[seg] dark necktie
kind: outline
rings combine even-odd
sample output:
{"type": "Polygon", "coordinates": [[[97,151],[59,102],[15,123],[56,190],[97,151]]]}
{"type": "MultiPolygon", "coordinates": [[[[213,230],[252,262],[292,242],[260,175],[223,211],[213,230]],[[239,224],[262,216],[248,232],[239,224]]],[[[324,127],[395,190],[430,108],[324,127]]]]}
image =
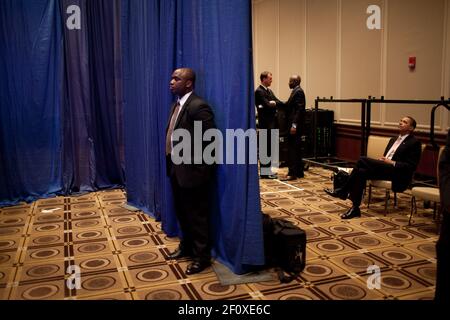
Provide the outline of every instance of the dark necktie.
{"type": "Polygon", "coordinates": [[[166,155],[170,155],[172,150],[172,146],[171,139],[176,121],[177,118],[180,110],[180,105],[179,101],[178,101],[173,112],[170,122],[169,127],[167,131],[166,140],[166,147],[165,149],[166,155]]]}

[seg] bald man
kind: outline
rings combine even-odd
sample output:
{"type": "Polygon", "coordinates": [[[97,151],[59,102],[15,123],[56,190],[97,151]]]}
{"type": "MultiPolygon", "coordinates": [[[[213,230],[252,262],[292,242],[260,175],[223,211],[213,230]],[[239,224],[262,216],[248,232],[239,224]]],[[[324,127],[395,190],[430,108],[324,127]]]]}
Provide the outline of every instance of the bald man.
{"type": "Polygon", "coordinates": [[[292,75],[289,80],[289,86],[292,90],[289,99],[284,105],[287,122],[287,128],[289,129],[288,142],[288,174],[286,177],[279,179],[282,181],[290,181],[305,177],[304,176],[302,154],[302,143],[301,139],[305,116],[306,101],[304,92],[300,85],[301,83],[301,77],[298,75],[292,75]]]}
{"type": "MultiPolygon", "coordinates": [[[[167,258],[176,260],[186,257],[192,258],[193,262],[187,266],[186,274],[190,275],[201,272],[211,264],[210,223],[210,197],[209,192],[211,188],[210,184],[213,176],[214,165],[206,164],[203,158],[198,165],[194,160],[193,153],[189,163],[178,163],[172,151],[178,142],[173,139],[173,132],[178,129],[182,129],[190,133],[191,139],[191,152],[195,152],[194,142],[194,122],[200,122],[202,126],[202,136],[207,129],[215,128],[214,115],[212,110],[208,103],[194,93],[195,79],[195,72],[189,68],[180,68],[173,72],[170,83],[170,90],[178,99],[172,106],[166,132],[166,156],[167,174],[170,178],[175,204],[175,211],[182,233],[182,239],[177,250],[170,254],[167,258]]],[[[207,146],[203,145],[201,151],[207,146]]]]}

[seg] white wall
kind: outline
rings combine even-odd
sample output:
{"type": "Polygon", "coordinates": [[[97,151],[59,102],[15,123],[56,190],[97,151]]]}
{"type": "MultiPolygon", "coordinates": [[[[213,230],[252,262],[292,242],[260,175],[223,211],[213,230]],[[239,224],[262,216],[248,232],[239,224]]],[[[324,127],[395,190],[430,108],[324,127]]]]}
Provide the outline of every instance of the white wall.
{"type": "MultiPolygon", "coordinates": [[[[253,33],[255,85],[259,85],[259,74],[264,70],[272,71],[274,78],[272,88],[281,100],[289,97],[288,79],[291,74],[300,74],[307,99],[307,107],[313,107],[315,97],[356,98],[379,97],[383,96],[387,99],[438,99],[442,96],[450,98],[450,0],[253,0],[253,33]],[[369,16],[366,12],[368,5],[378,5],[381,9],[381,30],[369,30],[365,24],[369,16]],[[413,71],[408,70],[408,56],[417,56],[417,68],[413,71]]],[[[418,130],[429,130],[431,105],[375,105],[372,111],[372,126],[394,127],[401,116],[408,114],[418,119],[418,130]]],[[[335,110],[335,119],[342,123],[357,124],[360,120],[360,105],[342,104],[321,104],[322,108],[335,110]]],[[[436,116],[436,132],[443,131],[450,126],[450,113],[443,108],[436,116]]]]}

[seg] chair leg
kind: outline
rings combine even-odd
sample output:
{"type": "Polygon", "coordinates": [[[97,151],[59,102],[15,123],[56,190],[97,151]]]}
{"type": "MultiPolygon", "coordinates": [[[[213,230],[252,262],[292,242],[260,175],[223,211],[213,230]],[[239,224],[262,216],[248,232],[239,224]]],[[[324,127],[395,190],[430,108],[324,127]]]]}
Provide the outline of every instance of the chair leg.
{"type": "Polygon", "coordinates": [[[371,200],[372,187],[373,186],[369,184],[369,192],[368,199],[367,208],[369,209],[370,204],[371,200]]]}
{"type": "Polygon", "coordinates": [[[388,201],[390,196],[390,192],[387,188],[386,190],[385,203],[385,211],[384,216],[388,215],[387,214],[388,205],[388,201]]]}
{"type": "Polygon", "coordinates": [[[411,225],[411,221],[413,214],[414,211],[417,211],[417,206],[415,196],[412,196],[411,201],[411,211],[409,219],[408,225],[411,225]]]}
{"type": "Polygon", "coordinates": [[[394,208],[398,207],[397,206],[397,194],[398,193],[394,192],[394,208]]]}

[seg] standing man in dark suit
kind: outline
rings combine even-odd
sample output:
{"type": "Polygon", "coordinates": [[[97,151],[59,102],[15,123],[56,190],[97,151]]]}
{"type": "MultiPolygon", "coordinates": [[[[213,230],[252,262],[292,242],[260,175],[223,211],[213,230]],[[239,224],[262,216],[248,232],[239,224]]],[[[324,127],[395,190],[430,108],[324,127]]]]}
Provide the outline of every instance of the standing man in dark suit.
{"type": "MultiPolygon", "coordinates": [[[[177,97],[177,101],[172,107],[169,121],[166,131],[166,154],[167,174],[170,178],[175,204],[176,215],[182,232],[182,239],[177,250],[169,255],[168,259],[179,259],[185,257],[192,257],[193,261],[186,269],[186,274],[191,275],[202,271],[211,264],[211,250],[209,225],[210,219],[210,200],[209,191],[214,169],[213,165],[206,164],[202,156],[205,145],[203,144],[200,149],[194,147],[194,123],[202,124],[202,138],[204,132],[211,128],[215,128],[214,115],[208,103],[194,93],[195,79],[195,72],[189,68],[180,68],[173,72],[170,83],[170,89],[177,97]],[[190,133],[191,153],[188,161],[180,161],[180,157],[173,150],[179,142],[173,139],[173,132],[178,129],[183,129],[190,133]],[[202,154],[194,154],[195,150],[200,150],[202,154]]],[[[186,159],[184,153],[181,158],[186,159]]]]}
{"type": "Polygon", "coordinates": [[[439,177],[440,199],[440,203],[443,216],[443,221],[441,227],[439,240],[436,245],[437,262],[436,281],[435,300],[441,302],[450,302],[450,218],[450,129],[447,135],[446,145],[439,163],[439,177]]]}
{"type": "Polygon", "coordinates": [[[353,169],[348,181],[343,187],[332,192],[326,188],[325,191],[332,196],[340,198],[344,200],[349,196],[353,204],[352,208],[341,216],[342,219],[350,219],[361,215],[359,207],[362,200],[363,193],[368,179],[392,181],[392,190],[395,192],[402,192],[407,188],[412,179],[413,174],[416,169],[420,159],[421,153],[421,143],[412,134],[416,126],[416,122],[412,117],[408,116],[401,119],[399,123],[399,136],[391,139],[386,148],[383,156],[379,159],[373,159],[365,157],[361,157],[357,163],[356,168],[353,169]]]}
{"type": "Polygon", "coordinates": [[[279,179],[282,181],[289,181],[304,177],[302,154],[302,131],[304,126],[305,110],[306,103],[304,91],[300,86],[301,78],[299,75],[292,75],[289,80],[289,86],[292,90],[290,97],[284,106],[287,120],[287,126],[289,130],[288,141],[288,174],[285,178],[279,179]]]}
{"type": "MultiPolygon", "coordinates": [[[[271,131],[277,128],[277,117],[276,119],[277,106],[281,106],[282,103],[269,88],[272,82],[272,74],[267,71],[263,71],[260,76],[261,85],[255,90],[255,104],[257,108],[259,129],[267,130],[267,155],[271,157],[271,131]]],[[[266,179],[276,179],[277,177],[271,170],[271,161],[267,163],[260,163],[261,178],[266,179]]]]}

